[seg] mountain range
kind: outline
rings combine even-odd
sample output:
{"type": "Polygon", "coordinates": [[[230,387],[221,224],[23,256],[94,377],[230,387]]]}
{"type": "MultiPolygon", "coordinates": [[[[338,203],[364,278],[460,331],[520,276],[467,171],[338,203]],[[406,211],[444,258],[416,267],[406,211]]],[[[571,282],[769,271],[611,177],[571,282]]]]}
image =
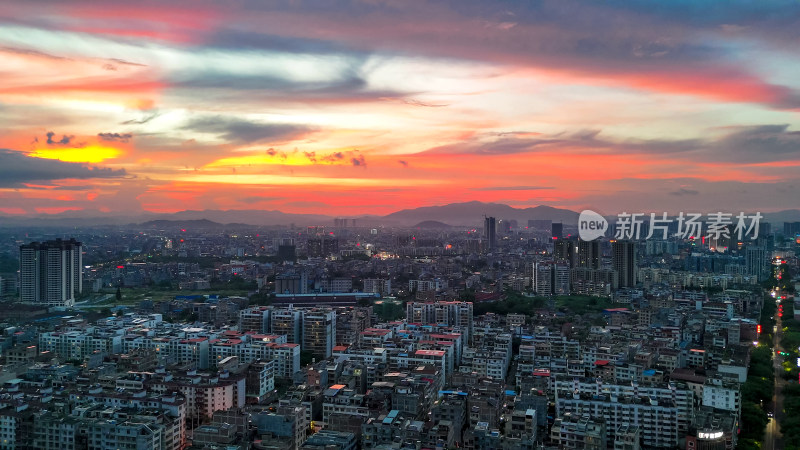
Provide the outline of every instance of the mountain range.
{"type": "MultiPolygon", "coordinates": [[[[224,224],[228,226],[284,226],[333,225],[335,217],[325,215],[284,213],[276,210],[188,210],[174,213],[152,213],[121,215],[114,215],[97,211],[69,211],[59,214],[28,216],[0,215],[0,226],[69,227],[82,227],[137,224],[149,228],[163,228],[169,226],[191,225],[196,228],[212,228],[224,224]]],[[[577,224],[578,212],[543,205],[526,208],[515,208],[505,204],[472,201],[438,206],[428,206],[397,211],[384,216],[369,215],[350,217],[359,226],[418,226],[426,222],[439,222],[443,225],[458,226],[482,226],[484,216],[490,216],[500,220],[516,220],[521,228],[526,226],[528,220],[550,220],[571,225],[577,224]]],[[[800,210],[792,209],[771,213],[764,213],[764,220],[773,223],[775,227],[782,227],[782,221],[800,221],[800,210]]]]}

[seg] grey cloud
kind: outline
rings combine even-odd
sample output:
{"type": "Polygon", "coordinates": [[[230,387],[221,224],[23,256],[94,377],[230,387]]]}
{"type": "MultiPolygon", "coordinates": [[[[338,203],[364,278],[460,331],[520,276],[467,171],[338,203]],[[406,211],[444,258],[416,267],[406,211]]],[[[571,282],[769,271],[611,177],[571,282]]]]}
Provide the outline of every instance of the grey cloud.
{"type": "Polygon", "coordinates": [[[284,152],[273,148],[269,148],[264,152],[268,155],[274,157],[279,157],[283,159],[287,159],[288,155],[284,152]]]}
{"type": "Polygon", "coordinates": [[[302,37],[291,37],[238,29],[220,29],[206,36],[208,46],[217,48],[267,50],[296,53],[316,54],[333,53],[345,53],[367,55],[363,52],[356,50],[349,46],[333,41],[302,37]]]}
{"type": "MultiPolygon", "coordinates": [[[[301,81],[290,78],[271,75],[244,75],[212,70],[185,72],[181,72],[170,76],[169,83],[174,89],[187,90],[193,95],[197,89],[203,89],[207,97],[231,101],[252,101],[279,100],[297,102],[327,102],[331,101],[342,102],[384,101],[388,99],[402,98],[413,93],[384,89],[377,90],[370,87],[365,78],[366,67],[368,60],[367,56],[350,57],[346,69],[337,68],[327,81],[301,81]]],[[[321,62],[319,70],[325,72],[325,64],[321,62]]]]}
{"type": "MultiPolygon", "coordinates": [[[[258,30],[220,40],[230,45],[241,44],[257,47],[354,55],[367,54],[420,54],[436,58],[452,58],[505,64],[555,68],[609,80],[625,75],[662,77],[674,80],[676,64],[705,84],[721,79],[732,83],[758,87],[761,94],[754,96],[721,95],[727,100],[761,103],[774,108],[789,109],[800,107],[800,94],[792,87],[769,83],[745,64],[738,64],[730,58],[731,46],[727,45],[722,25],[747,26],[749,36],[772,36],[771,44],[796,52],[788,43],[800,40],[800,30],[796,25],[800,15],[796,10],[786,14],[786,5],[749,5],[743,2],[724,8],[709,4],[679,0],[673,5],[661,4],[653,6],[652,2],[585,2],[573,0],[540,0],[533,2],[457,0],[425,3],[422,7],[388,2],[333,1],[324,8],[318,3],[312,12],[301,4],[262,4],[252,1],[248,6],[264,13],[265,21],[263,28],[292,38],[277,38],[270,34],[258,36],[258,30]],[[299,37],[312,35],[295,30],[299,23],[313,24],[316,36],[327,36],[332,43],[321,43],[299,37]],[[414,32],[409,34],[408,23],[414,23],[414,32]],[[721,9],[739,10],[721,14],[721,9]]],[[[671,92],[675,87],[665,86],[644,88],[671,92]]],[[[713,89],[700,95],[717,96],[713,89]]]]}
{"type": "Polygon", "coordinates": [[[728,161],[733,162],[750,163],[767,162],[791,159],[800,159],[800,131],[788,131],[788,125],[784,124],[766,125],[743,127],[736,128],[713,144],[712,148],[713,156],[722,162],[728,161]]]}
{"type": "Polygon", "coordinates": [[[341,152],[335,152],[324,156],[320,158],[321,161],[332,162],[337,162],[343,159],[345,155],[341,152]]]}
{"type": "Polygon", "coordinates": [[[353,166],[361,166],[365,167],[367,165],[365,159],[363,155],[358,155],[357,157],[353,157],[351,158],[351,162],[353,166]]]}
{"type": "Polygon", "coordinates": [[[149,122],[158,117],[161,114],[157,112],[153,112],[144,116],[140,119],[131,119],[123,122],[120,124],[127,125],[132,125],[130,124],[136,125],[145,124],[149,122]]]}
{"type": "Polygon", "coordinates": [[[431,148],[426,152],[460,154],[465,153],[483,155],[500,155],[575,148],[579,151],[597,153],[667,155],[680,155],[694,161],[715,162],[737,164],[748,164],[800,159],[800,131],[790,131],[787,124],[745,126],[723,129],[721,136],[717,128],[717,136],[700,139],[621,139],[602,136],[599,130],[581,130],[574,132],[527,138],[519,138],[506,134],[483,134],[462,142],[431,148]]]}
{"type": "Polygon", "coordinates": [[[31,157],[19,152],[6,149],[0,149],[0,187],[11,187],[20,186],[24,183],[33,182],[44,182],[63,179],[121,178],[127,175],[124,169],[116,170],[91,166],[85,164],[64,162],[58,160],[54,160],[31,157]]]}
{"type": "Polygon", "coordinates": [[[126,143],[133,137],[132,133],[98,133],[99,138],[104,141],[114,141],[126,143]]]}
{"type": "Polygon", "coordinates": [[[694,196],[699,194],[699,191],[690,189],[682,188],[679,189],[671,192],[668,194],[675,196],[694,196]]]}
{"type": "Polygon", "coordinates": [[[249,143],[265,141],[273,141],[290,140],[317,130],[311,127],[287,124],[266,124],[237,119],[228,118],[220,116],[196,118],[181,128],[199,132],[213,134],[233,143],[249,143]]]}
{"type": "Polygon", "coordinates": [[[47,138],[46,142],[50,145],[69,145],[74,136],[70,135],[71,136],[63,135],[60,140],[54,140],[55,133],[51,131],[46,133],[47,138]]]}
{"type": "Polygon", "coordinates": [[[426,151],[427,153],[444,154],[453,154],[469,153],[483,155],[499,155],[523,153],[532,151],[538,147],[547,146],[560,143],[565,141],[558,139],[526,139],[504,138],[487,140],[480,137],[462,143],[450,144],[432,148],[426,151]]]}

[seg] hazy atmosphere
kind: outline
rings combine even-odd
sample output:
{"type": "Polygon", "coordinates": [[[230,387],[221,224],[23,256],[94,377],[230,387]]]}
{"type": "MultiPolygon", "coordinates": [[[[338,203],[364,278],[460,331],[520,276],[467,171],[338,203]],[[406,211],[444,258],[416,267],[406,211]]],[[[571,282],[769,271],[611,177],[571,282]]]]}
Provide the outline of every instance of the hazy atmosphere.
{"type": "Polygon", "coordinates": [[[264,209],[327,215],[385,214],[406,208],[476,200],[520,207],[547,205],[572,209],[591,208],[612,214],[625,210],[676,212],[680,210],[775,211],[795,206],[800,165],[798,27],[797,2],[605,1],[485,1],[419,2],[376,0],[324,2],[127,2],[3,2],[0,6],[0,212],[9,215],[53,214],[71,210],[102,213],[173,212],[188,209],[264,209]]]}

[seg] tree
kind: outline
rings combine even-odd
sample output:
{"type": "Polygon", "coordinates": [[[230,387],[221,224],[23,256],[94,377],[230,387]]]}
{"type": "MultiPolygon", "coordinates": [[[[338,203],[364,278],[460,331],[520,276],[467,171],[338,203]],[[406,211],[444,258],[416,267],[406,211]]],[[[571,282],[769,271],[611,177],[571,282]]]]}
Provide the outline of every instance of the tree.
{"type": "Polygon", "coordinates": [[[762,440],[764,429],[768,422],[768,418],[766,414],[757,404],[750,402],[745,402],[742,406],[741,418],[742,432],[742,438],[745,439],[762,440]]]}
{"type": "Polygon", "coordinates": [[[115,294],[115,298],[118,303],[122,298],[122,295],[120,287],[118,287],[115,294]]]}
{"type": "Polygon", "coordinates": [[[475,294],[475,290],[470,288],[463,291],[459,294],[459,300],[464,301],[470,302],[474,302],[476,297],[475,294]]]}
{"type": "Polygon", "coordinates": [[[301,367],[305,367],[309,364],[311,364],[314,359],[314,353],[310,351],[305,350],[301,350],[300,357],[300,361],[301,367]]]}
{"type": "Polygon", "coordinates": [[[748,439],[740,438],[735,449],[740,450],[759,450],[762,448],[761,444],[759,440],[753,439],[748,439]]]}

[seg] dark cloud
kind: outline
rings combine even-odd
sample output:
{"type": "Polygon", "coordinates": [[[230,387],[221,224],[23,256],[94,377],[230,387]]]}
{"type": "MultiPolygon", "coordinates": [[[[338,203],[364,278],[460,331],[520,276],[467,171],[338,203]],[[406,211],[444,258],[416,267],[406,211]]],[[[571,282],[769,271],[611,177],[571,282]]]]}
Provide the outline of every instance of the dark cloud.
{"type": "Polygon", "coordinates": [[[403,167],[407,168],[409,167],[409,163],[407,161],[403,160],[398,160],[398,163],[402,165],[403,167]]]}
{"type": "Polygon", "coordinates": [[[669,193],[670,195],[677,196],[695,196],[699,194],[699,191],[690,189],[682,188],[681,188],[676,191],[673,191],[669,193]]]}
{"type": "Polygon", "coordinates": [[[98,133],[99,138],[104,141],[113,141],[127,143],[133,137],[132,133],[98,133]]]}
{"type": "Polygon", "coordinates": [[[701,139],[620,139],[603,136],[599,130],[581,130],[573,132],[522,138],[506,134],[481,134],[465,141],[432,148],[425,152],[437,154],[460,154],[499,155],[548,151],[573,151],[577,153],[612,154],[638,154],[658,156],[679,155],[691,161],[739,164],[749,164],[800,159],[800,131],[790,131],[787,124],[746,126],[709,130],[709,134],[718,136],[701,139]]]}
{"type": "Polygon", "coordinates": [[[273,148],[269,148],[264,152],[269,156],[274,157],[278,157],[283,159],[287,159],[288,155],[284,152],[273,148]]]}
{"type": "MultiPolygon", "coordinates": [[[[178,90],[183,89],[194,94],[198,89],[202,89],[207,97],[227,101],[249,102],[254,101],[321,102],[362,102],[383,101],[405,97],[415,93],[384,89],[372,89],[366,80],[369,62],[368,55],[355,56],[333,52],[339,57],[348,60],[346,65],[331,70],[327,80],[303,81],[288,77],[266,74],[246,75],[214,70],[192,71],[181,72],[171,75],[168,81],[171,87],[178,90]]],[[[320,57],[319,70],[323,74],[327,69],[325,60],[320,57]]],[[[305,55],[314,59],[317,55],[305,55]]]]}
{"type": "Polygon", "coordinates": [[[46,159],[31,157],[19,152],[0,148],[0,187],[14,187],[30,182],[46,182],[63,179],[117,178],[127,176],[124,169],[116,170],[91,166],[85,164],[64,162],[57,160],[46,159]]]}
{"type": "Polygon", "coordinates": [[[334,152],[323,157],[319,158],[319,160],[324,162],[335,163],[340,161],[345,157],[344,153],[340,152],[334,152]]]}
{"type": "Polygon", "coordinates": [[[610,143],[598,138],[600,131],[591,129],[565,132],[547,136],[540,133],[525,133],[517,132],[495,133],[487,133],[479,134],[463,142],[434,147],[425,152],[439,154],[467,154],[490,155],[500,155],[524,153],[546,150],[561,147],[599,148],[611,145],[610,143]]]}
{"type": "Polygon", "coordinates": [[[800,159],[800,131],[788,131],[788,124],[776,124],[733,128],[729,133],[712,144],[710,156],[723,162],[753,163],[800,159]]]}
{"type": "Polygon", "coordinates": [[[345,163],[348,158],[351,164],[355,166],[366,166],[366,162],[364,156],[359,154],[357,150],[341,152],[335,152],[324,155],[319,155],[313,151],[310,152],[304,151],[303,154],[312,164],[338,164],[345,163]]]}
{"type": "Polygon", "coordinates": [[[538,150],[538,148],[549,146],[564,142],[560,139],[531,139],[499,138],[485,139],[484,135],[461,143],[449,144],[432,148],[426,151],[426,153],[441,154],[467,154],[490,155],[499,155],[523,153],[538,150]]]}
{"type": "Polygon", "coordinates": [[[60,140],[54,140],[55,133],[51,131],[46,133],[47,138],[46,142],[50,145],[69,145],[74,136],[70,135],[71,136],[63,135],[60,140]]]}
{"type": "Polygon", "coordinates": [[[351,162],[353,166],[361,166],[366,167],[367,164],[363,155],[358,155],[357,157],[353,157],[351,158],[351,162]]]}
{"type": "Polygon", "coordinates": [[[203,133],[213,134],[229,142],[236,143],[249,143],[269,141],[279,141],[292,140],[317,130],[314,128],[300,125],[282,124],[264,124],[238,119],[228,118],[221,116],[195,118],[182,128],[203,133]]]}
{"type": "Polygon", "coordinates": [[[129,125],[134,124],[132,125],[146,124],[161,115],[157,112],[153,112],[144,116],[140,119],[131,119],[120,123],[124,125],[129,125]]]}
{"type": "Polygon", "coordinates": [[[261,51],[266,50],[293,53],[316,54],[328,54],[332,53],[343,54],[357,54],[367,57],[366,53],[344,44],[330,40],[318,39],[308,37],[286,36],[264,33],[258,31],[226,28],[217,30],[207,36],[205,42],[208,47],[221,48],[240,50],[244,49],[261,51]]]}
{"type": "Polygon", "coordinates": [[[467,60],[558,70],[645,90],[703,96],[729,101],[758,103],[781,109],[800,108],[800,92],[790,87],[769,83],[750,67],[736,63],[731,57],[732,46],[726,38],[734,29],[746,29],[749,36],[772,35],[774,44],[796,52],[788,43],[800,40],[800,11],[780,2],[762,8],[763,3],[730,7],[739,11],[721,14],[722,7],[711,2],[681,2],[681,8],[663,5],[653,9],[651,2],[642,0],[630,5],[625,2],[587,2],[575,0],[540,0],[532,2],[463,0],[428,2],[400,7],[392,2],[364,2],[353,0],[331,1],[326,7],[316,4],[312,12],[305,4],[248,4],[264,20],[258,25],[270,34],[258,36],[259,30],[251,27],[247,36],[238,35],[226,41],[230,45],[240,42],[258,48],[345,54],[396,54],[467,60]],[[298,24],[313,28],[315,36],[326,36],[327,44],[304,41],[311,34],[298,31],[298,24]],[[275,33],[291,38],[274,38],[275,33]],[[412,22],[415,26],[412,34],[408,27],[412,22]],[[754,11],[752,17],[744,11],[754,11]]]}

